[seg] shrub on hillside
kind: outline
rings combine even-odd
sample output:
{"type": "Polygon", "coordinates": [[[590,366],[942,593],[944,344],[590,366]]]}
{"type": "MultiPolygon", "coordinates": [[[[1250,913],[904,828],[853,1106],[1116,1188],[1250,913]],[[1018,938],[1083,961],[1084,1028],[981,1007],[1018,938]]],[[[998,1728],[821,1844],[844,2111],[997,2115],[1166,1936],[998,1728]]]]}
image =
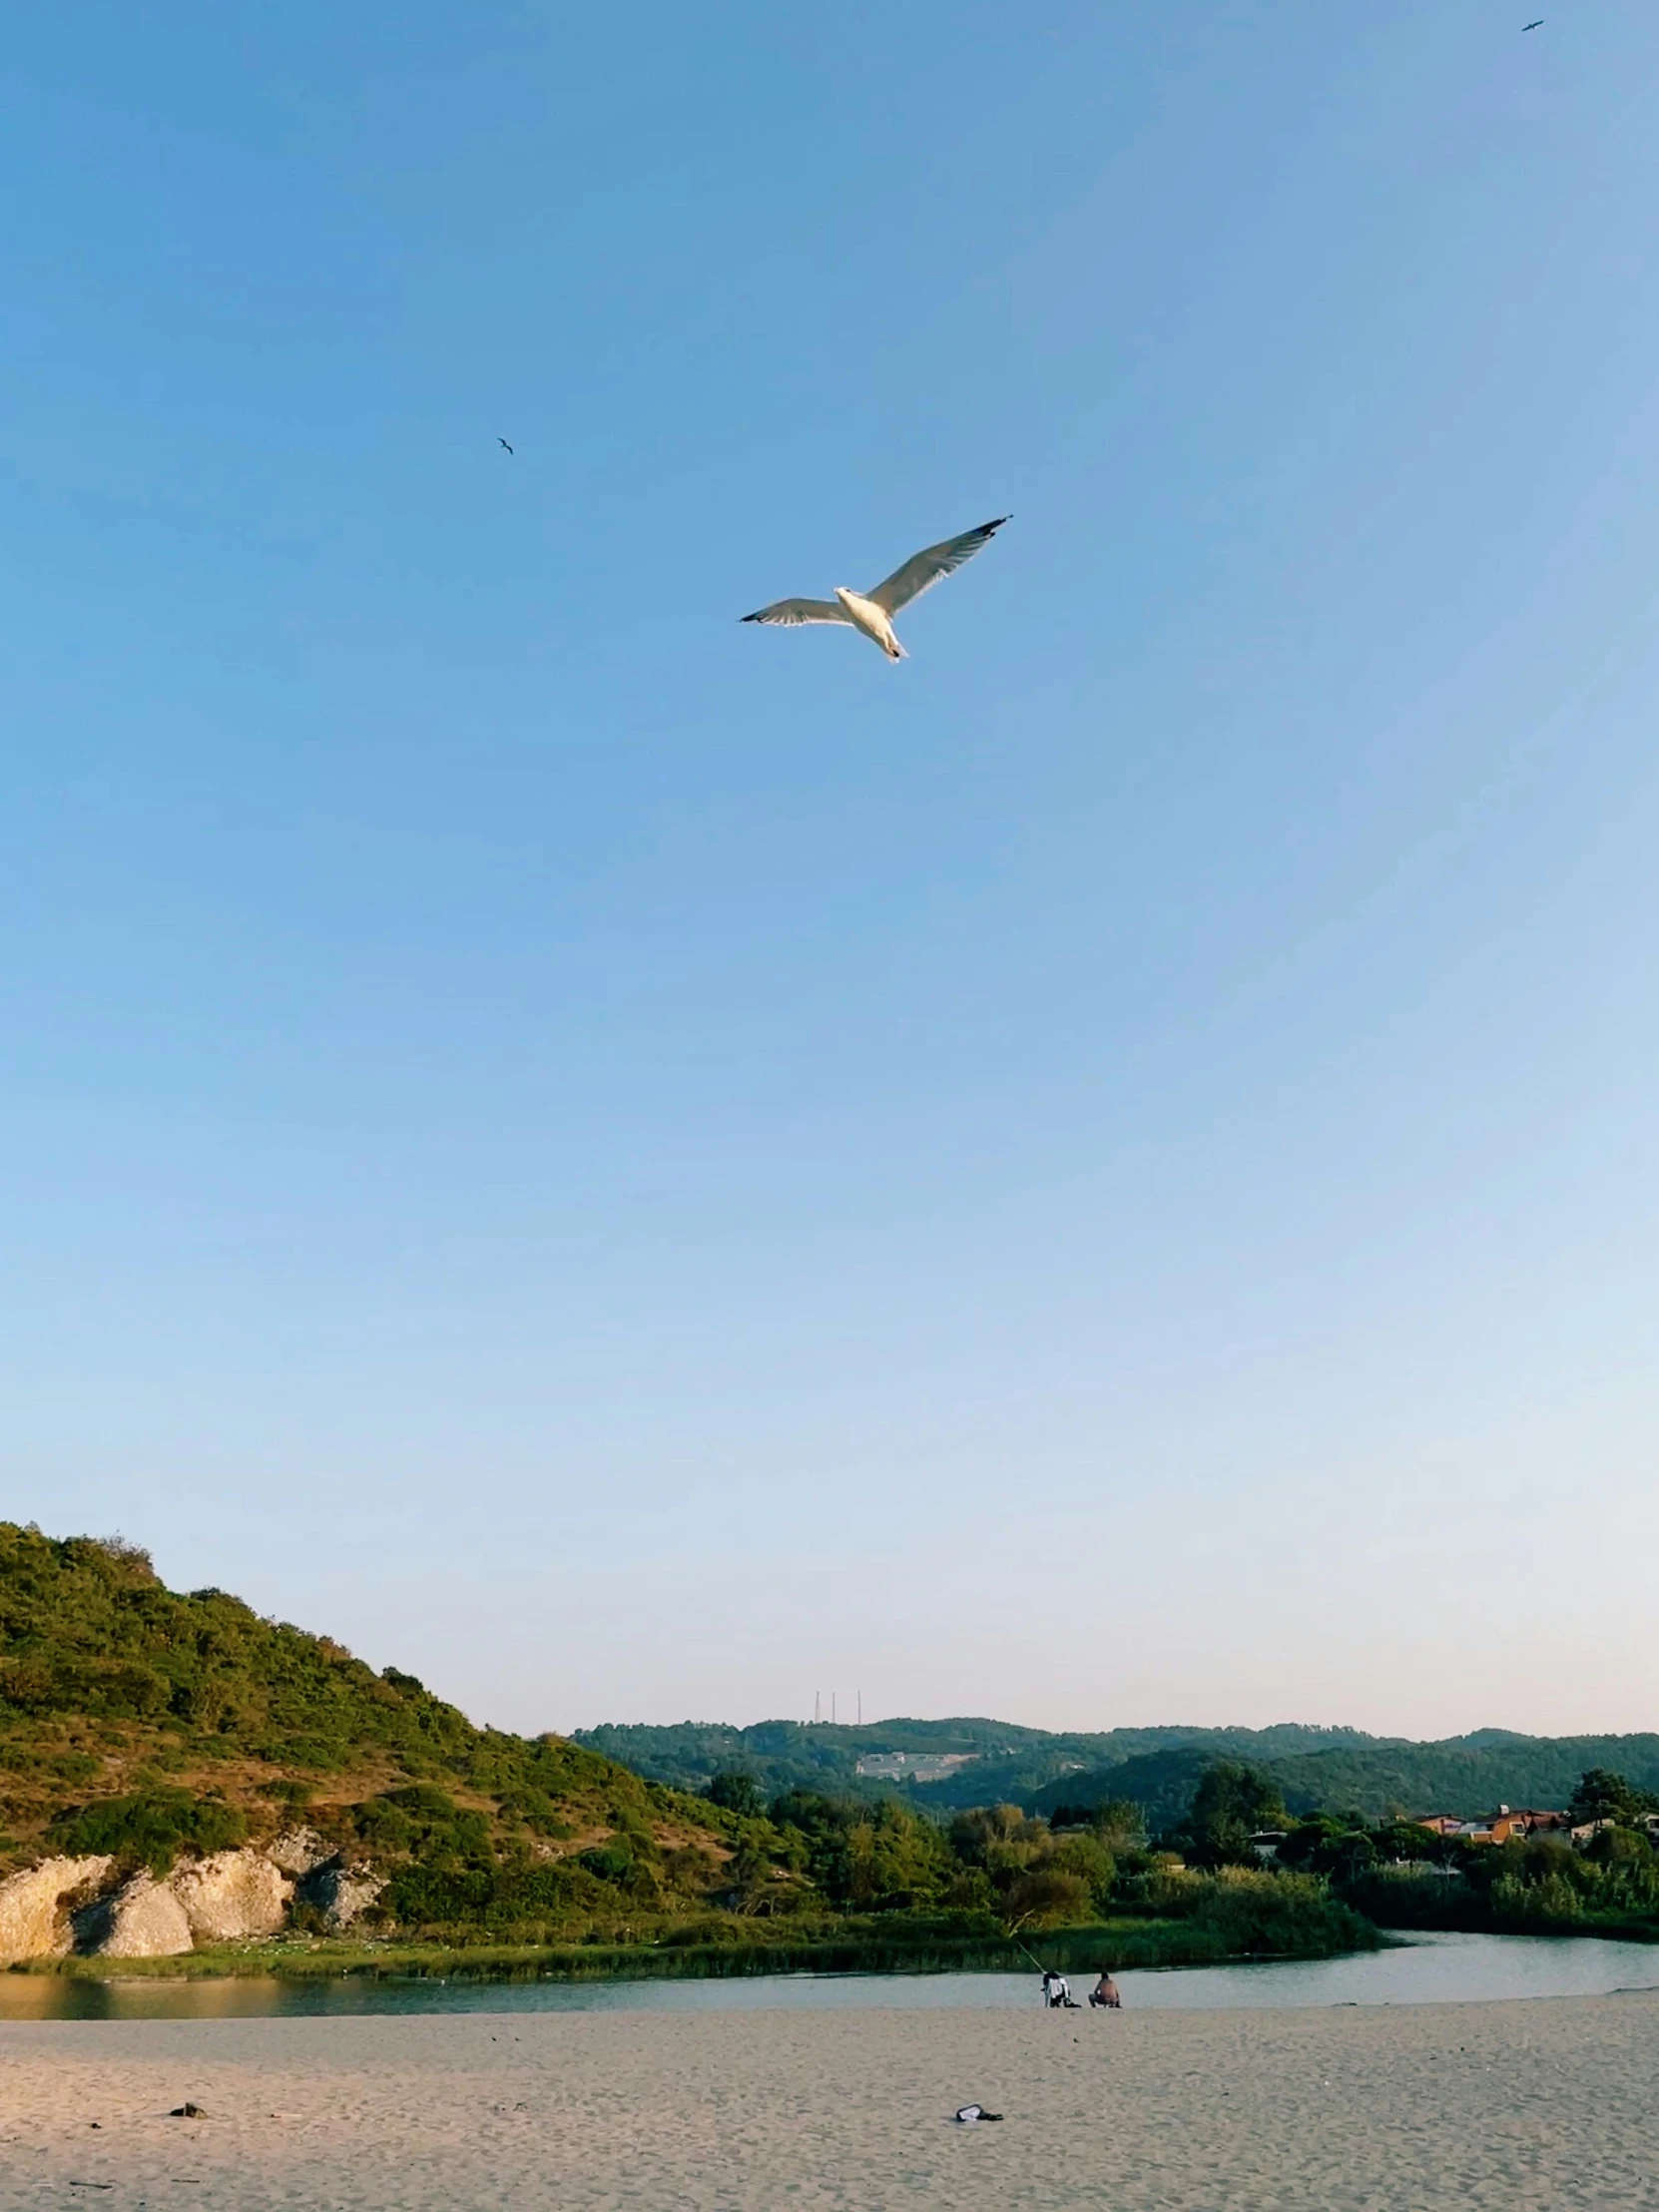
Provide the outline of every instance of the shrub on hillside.
{"type": "Polygon", "coordinates": [[[184,1853],[206,1854],[238,1847],[247,1841],[248,1820],[237,1808],[181,1790],[163,1788],[132,1795],[100,1800],[61,1817],[51,1830],[52,1847],[70,1856],[110,1854],[123,1863],[162,1874],[184,1853]]]}
{"type": "Polygon", "coordinates": [[[480,1928],[494,1932],[532,1927],[568,1928],[590,1915],[616,1906],[616,1892],[579,1865],[563,1862],[538,1867],[473,1867],[442,1870],[418,1865],[400,1869],[378,1901],[382,1916],[404,1928],[480,1928]]]}

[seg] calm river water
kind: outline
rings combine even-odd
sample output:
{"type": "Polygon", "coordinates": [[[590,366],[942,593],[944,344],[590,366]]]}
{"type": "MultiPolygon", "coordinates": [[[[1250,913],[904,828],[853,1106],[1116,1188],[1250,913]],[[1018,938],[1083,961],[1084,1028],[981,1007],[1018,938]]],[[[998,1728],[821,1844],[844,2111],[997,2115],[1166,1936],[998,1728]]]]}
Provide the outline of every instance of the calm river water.
{"type": "MultiPolygon", "coordinates": [[[[408,2013],[836,2008],[1036,2007],[1036,1974],[947,1972],[922,1975],[779,1975],[720,1979],[498,1984],[421,1980],[290,1982],[261,1978],[84,1980],[0,1972],[0,2020],[191,2018],[408,2013]]],[[[1594,1939],[1445,1935],[1417,1936],[1405,1947],[1325,1960],[1123,1972],[1117,1976],[1126,2007],[1137,2009],[1399,2004],[1590,1994],[1659,1985],[1659,1945],[1594,1939]]],[[[1090,1976],[1073,1975],[1074,1992],[1084,1995],[1090,1976]]]]}

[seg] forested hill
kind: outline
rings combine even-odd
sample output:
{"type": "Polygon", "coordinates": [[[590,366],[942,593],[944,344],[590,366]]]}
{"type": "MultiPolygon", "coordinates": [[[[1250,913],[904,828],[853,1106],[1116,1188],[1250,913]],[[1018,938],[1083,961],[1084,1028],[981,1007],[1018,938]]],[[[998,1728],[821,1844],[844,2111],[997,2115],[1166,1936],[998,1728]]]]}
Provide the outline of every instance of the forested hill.
{"type": "MultiPolygon", "coordinates": [[[[1583,1772],[1596,1767],[1621,1773],[1638,1789],[1659,1790],[1659,1734],[1535,1738],[1483,1730],[1475,1736],[1427,1743],[1379,1743],[1317,1751],[1291,1758],[1256,1758],[1250,1762],[1276,1785],[1291,1815],[1358,1812],[1375,1821],[1444,1812],[1466,1818],[1488,1814],[1501,1804],[1535,1808],[1564,1808],[1583,1772]]],[[[1138,1804],[1154,1830],[1181,1820],[1211,1754],[1184,1748],[1068,1773],[1021,1800],[1033,1811],[1049,1814],[1059,1805],[1089,1807],[1121,1799],[1138,1804]]]]}
{"type": "Polygon", "coordinates": [[[1596,1767],[1621,1772],[1637,1789],[1659,1790],[1659,1734],[1587,1735],[1557,1738],[1534,1738],[1482,1730],[1477,1736],[1359,1752],[1332,1751],[1273,1766],[1291,1811],[1354,1808],[1380,1818],[1394,1810],[1441,1811],[1478,1816],[1500,1805],[1564,1808],[1582,1772],[1596,1767]]]}
{"type": "Polygon", "coordinates": [[[1636,1786],[1659,1791],[1659,1734],[1536,1738],[1491,1728],[1436,1742],[1375,1737],[1354,1729],[1283,1724],[1261,1730],[1167,1726],[1064,1735],[980,1718],[931,1721],[901,1720],[840,1727],[778,1721],[747,1727],[686,1723],[670,1727],[606,1727],[579,1733],[577,1740],[657,1780],[695,1791],[721,1770],[749,1773],[766,1793],[804,1787],[881,1795],[900,1787],[911,1803],[941,1811],[1006,1801],[1036,1812],[1122,1800],[1137,1803],[1154,1831],[1184,1818],[1201,1774],[1216,1759],[1242,1760],[1272,1776],[1292,1813],[1357,1810],[1374,1819],[1438,1811],[1472,1818],[1499,1805],[1564,1806],[1581,1772],[1598,1766],[1624,1773],[1636,1786]],[[910,1761],[953,1757],[963,1762],[935,1779],[911,1779],[914,1767],[857,1777],[857,1763],[901,1753],[910,1761]]]}
{"type": "Polygon", "coordinates": [[[613,1892],[635,1904],[682,1865],[701,1882],[720,1858],[721,1817],[708,1804],[683,1799],[592,1752],[550,1735],[531,1740],[477,1727],[406,1673],[374,1670],[331,1639],[266,1619],[221,1590],[169,1591],[143,1552],[117,1541],[48,1538],[35,1529],[0,1523],[0,1875],[53,1851],[113,1852],[164,1865],[174,1852],[261,1843],[298,1818],[341,1851],[369,1854],[379,1866],[470,1871],[538,1867],[598,1910],[613,1892]]]}
{"type": "Polygon", "coordinates": [[[572,1740],[627,1765],[645,1778],[700,1791],[716,1772],[748,1773],[768,1795],[799,1787],[879,1795],[900,1784],[918,1803],[943,1811],[1000,1802],[1024,1803],[1047,1784],[1139,1757],[1195,1749],[1220,1757],[1262,1761],[1293,1758],[1319,1750],[1362,1749],[1380,1741],[1350,1728],[1287,1723],[1260,1730],[1173,1725],[1083,1733],[1058,1733],[982,1718],[920,1720],[899,1718],[860,1726],[770,1721],[747,1726],[688,1722],[669,1726],[609,1725],[575,1733],[572,1740]],[[931,1762],[948,1758],[966,1762],[933,1779],[914,1779],[914,1761],[928,1777],[931,1762]],[[859,1761],[890,1761],[902,1754],[908,1766],[858,1776],[859,1761]]]}

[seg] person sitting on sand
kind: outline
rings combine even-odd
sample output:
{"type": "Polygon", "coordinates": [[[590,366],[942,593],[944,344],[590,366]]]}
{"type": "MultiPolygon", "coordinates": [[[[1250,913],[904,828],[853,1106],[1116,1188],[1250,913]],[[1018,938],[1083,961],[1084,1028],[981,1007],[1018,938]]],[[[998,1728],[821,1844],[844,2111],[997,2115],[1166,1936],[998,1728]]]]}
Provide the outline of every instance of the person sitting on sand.
{"type": "Polygon", "coordinates": [[[1095,1987],[1090,1991],[1088,2001],[1091,2007],[1121,2008],[1121,1996],[1108,1966],[1101,1970],[1095,1987]]]}
{"type": "Polygon", "coordinates": [[[1071,2002],[1069,1985],[1064,1975],[1054,1968],[1044,1969],[1042,1980],[1044,2004],[1050,2008],[1062,2007],[1071,2002]]]}

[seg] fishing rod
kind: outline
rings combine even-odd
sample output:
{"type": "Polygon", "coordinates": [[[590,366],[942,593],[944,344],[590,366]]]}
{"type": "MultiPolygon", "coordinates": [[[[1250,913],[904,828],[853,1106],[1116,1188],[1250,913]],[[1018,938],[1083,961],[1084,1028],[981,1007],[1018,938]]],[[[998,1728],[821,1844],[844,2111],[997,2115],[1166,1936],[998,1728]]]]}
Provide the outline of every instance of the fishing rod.
{"type": "Polygon", "coordinates": [[[1041,1974],[1049,1971],[1029,1948],[1018,1935],[1017,1930],[1023,1924],[1023,1920],[1014,1924],[1007,1932],[1010,1938],[1023,1952],[1041,1974]]]}

